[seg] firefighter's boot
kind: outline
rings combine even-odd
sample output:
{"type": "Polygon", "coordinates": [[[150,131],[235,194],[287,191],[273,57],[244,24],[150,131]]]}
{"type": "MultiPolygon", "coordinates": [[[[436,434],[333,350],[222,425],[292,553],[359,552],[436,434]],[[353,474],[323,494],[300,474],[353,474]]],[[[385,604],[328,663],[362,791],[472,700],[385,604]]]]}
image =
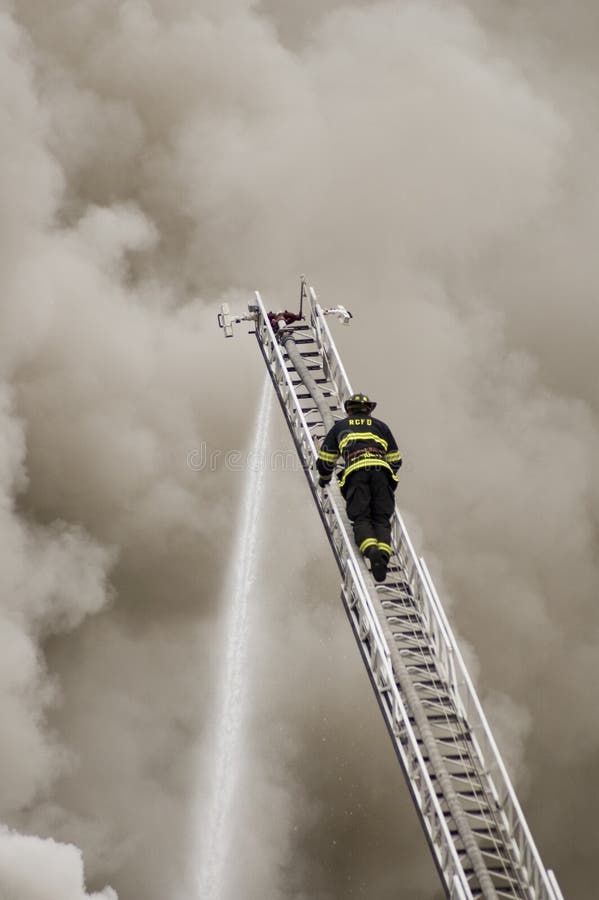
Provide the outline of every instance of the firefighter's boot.
{"type": "Polygon", "coordinates": [[[371,564],[371,569],[374,579],[378,583],[382,583],[386,580],[387,571],[388,555],[376,548],[372,551],[370,556],[371,564]]]}

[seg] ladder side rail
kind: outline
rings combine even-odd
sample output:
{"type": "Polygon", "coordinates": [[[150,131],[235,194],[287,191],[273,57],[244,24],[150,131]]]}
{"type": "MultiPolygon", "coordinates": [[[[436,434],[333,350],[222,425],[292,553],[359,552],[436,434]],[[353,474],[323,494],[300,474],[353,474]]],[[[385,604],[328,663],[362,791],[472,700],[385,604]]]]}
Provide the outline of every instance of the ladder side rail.
{"type": "MultiPolygon", "coordinates": [[[[301,459],[312,488],[315,488],[313,469],[317,455],[314,443],[306,420],[296,396],[294,386],[284,361],[279,344],[273,332],[260,296],[256,291],[256,297],[261,315],[256,324],[256,335],[281,402],[297,446],[301,448],[301,459]],[[282,391],[276,378],[276,372],[285,384],[286,390],[282,391]]],[[[324,519],[329,522],[334,519],[333,529],[337,528],[342,535],[347,558],[351,560],[355,571],[359,572],[358,560],[338,506],[329,489],[325,495],[313,492],[318,506],[322,508],[324,519]]],[[[386,646],[386,642],[377,616],[373,609],[367,589],[360,575],[362,592],[367,599],[371,623],[379,641],[386,646]]]]}
{"type": "Polygon", "coordinates": [[[316,332],[323,359],[323,363],[326,375],[336,386],[340,399],[351,395],[352,391],[348,377],[338,352],[319,303],[314,289],[310,287],[309,296],[311,315],[311,323],[316,332]]]}
{"type": "Polygon", "coordinates": [[[429,627],[429,632],[437,654],[437,661],[440,665],[448,683],[448,687],[452,687],[455,679],[455,665],[453,655],[453,649],[447,620],[439,615],[434,600],[434,595],[429,591],[427,582],[421,566],[421,561],[414,549],[408,533],[399,514],[395,508],[392,524],[392,535],[395,544],[400,550],[400,560],[407,573],[408,580],[415,596],[419,603],[421,611],[429,627]]]}
{"type": "MultiPolygon", "coordinates": [[[[488,762],[489,754],[482,752],[475,733],[476,726],[472,724],[472,714],[466,712],[460,698],[454,695],[457,709],[468,723],[472,744],[468,742],[465,753],[478,776],[479,783],[483,783],[493,802],[489,804],[490,813],[500,833],[510,835],[509,849],[516,865],[521,871],[525,880],[530,882],[533,869],[528,858],[524,858],[522,850],[522,842],[517,840],[518,825],[509,816],[503,802],[500,798],[490,768],[480,768],[488,762]]],[[[420,567],[432,602],[437,610],[443,629],[443,639],[451,671],[450,684],[455,685],[459,681],[456,669],[457,644],[452,643],[449,624],[424,559],[419,557],[420,567]]],[[[529,855],[530,845],[526,844],[526,854],[529,855]]],[[[469,778],[470,783],[474,783],[474,779],[469,778]]]]}
{"type": "Polygon", "coordinates": [[[343,578],[342,598],[395,749],[406,774],[409,787],[438,867],[447,886],[457,879],[462,886],[468,900],[472,897],[463,869],[462,862],[458,854],[433,784],[407,710],[396,682],[391,663],[389,646],[381,627],[364,580],[363,563],[358,559],[338,502],[328,490],[323,503],[331,531],[339,530],[343,537],[338,562],[343,578]],[[368,646],[368,637],[373,637],[373,646],[368,646]]]}
{"type": "MultiPolygon", "coordinates": [[[[457,645],[423,559],[419,558],[416,554],[400,514],[396,510],[394,514],[393,527],[393,545],[399,548],[402,565],[405,567],[412,592],[428,625],[439,668],[446,678],[446,684],[451,693],[457,711],[466,722],[473,739],[480,726],[479,718],[472,714],[472,694],[468,691],[464,694],[463,660],[457,660],[457,645]]],[[[481,776],[489,774],[488,759],[476,743],[477,756],[476,764],[481,776]]],[[[490,780],[489,787],[494,804],[500,808],[501,802],[495,785],[490,780]]]]}
{"type": "Polygon", "coordinates": [[[424,572],[429,583],[429,590],[437,608],[439,617],[443,620],[452,646],[452,654],[458,674],[455,683],[461,705],[465,712],[465,716],[470,725],[480,758],[486,762],[486,771],[515,846],[519,859],[538,897],[546,896],[554,900],[560,900],[549,875],[544,866],[498,748],[459,648],[425,563],[422,559],[424,572]]]}
{"type": "Polygon", "coordinates": [[[554,891],[554,900],[564,900],[564,898],[554,872],[549,869],[548,872],[548,877],[554,891]]]}
{"type": "Polygon", "coordinates": [[[457,705],[470,729],[477,757],[477,765],[495,801],[500,819],[498,823],[510,836],[514,854],[537,897],[547,897],[552,899],[556,896],[524,816],[459,648],[456,640],[425,563],[417,557],[401,515],[395,510],[394,521],[398,544],[406,549],[412,563],[410,581],[415,595],[426,608],[427,621],[439,623],[430,629],[444,670],[449,675],[448,682],[457,705]]]}
{"type": "MultiPolygon", "coordinates": [[[[256,333],[272,377],[273,364],[276,359],[276,368],[284,381],[287,390],[279,393],[289,424],[298,444],[302,449],[302,459],[312,487],[314,486],[313,464],[316,458],[316,449],[306,420],[295,395],[295,390],[281,352],[280,348],[265,312],[260,296],[256,293],[261,315],[256,328],[256,333]],[[271,353],[265,348],[269,344],[271,353]],[[293,398],[294,402],[290,403],[288,398],[293,398]],[[293,421],[297,417],[298,423],[293,421]],[[308,455],[312,456],[311,462],[308,455]],[[267,336],[268,340],[263,339],[267,336]]],[[[331,508],[343,534],[347,555],[351,560],[356,572],[360,571],[357,557],[337,503],[333,499],[330,487],[326,494],[315,494],[318,505],[323,507],[326,519],[331,517],[327,513],[327,504],[331,508]]],[[[381,642],[386,643],[378,618],[372,607],[368,591],[362,576],[360,576],[362,591],[367,599],[372,621],[381,642]]],[[[275,386],[279,387],[276,379],[275,386]]]]}
{"type": "MultiPolygon", "coordinates": [[[[560,899],[542,862],[505,767],[449,623],[429,574],[430,588],[401,516],[396,507],[392,524],[397,546],[405,548],[407,553],[407,574],[415,595],[421,599],[427,619],[432,625],[431,633],[450,687],[470,727],[478,749],[483,770],[489,774],[495,795],[504,813],[519,855],[539,897],[547,896],[552,900],[560,899]],[[499,780],[499,791],[494,778],[499,780]]],[[[329,374],[340,396],[351,394],[350,383],[312,287],[310,293],[311,317],[329,374]]]]}
{"type": "MultiPolygon", "coordinates": [[[[397,537],[396,546],[406,545],[407,549],[406,570],[413,589],[422,587],[426,598],[423,611],[430,626],[430,635],[439,654],[439,662],[448,679],[455,676],[455,666],[451,649],[452,645],[443,622],[436,613],[427,591],[425,582],[421,572],[418,559],[402,519],[396,511],[394,518],[394,533],[397,537]],[[418,573],[416,578],[414,572],[418,573]]],[[[309,296],[311,311],[311,321],[318,337],[319,345],[331,379],[334,383],[340,396],[351,394],[351,386],[314,290],[310,288],[309,296]]]]}
{"type": "Polygon", "coordinates": [[[355,592],[355,586],[348,567],[348,574],[343,584],[341,597],[394,748],[406,777],[407,786],[417,811],[436,866],[447,894],[468,900],[473,899],[462,864],[448,829],[446,818],[441,812],[435,792],[431,790],[432,785],[406,708],[394,681],[389,681],[388,667],[382,672],[377,671],[375,663],[381,656],[369,653],[365,643],[368,633],[368,626],[364,627],[360,615],[368,615],[369,611],[361,596],[355,592]],[[459,885],[459,893],[450,893],[455,890],[459,885]]]}
{"type": "MultiPolygon", "coordinates": [[[[311,320],[316,332],[323,358],[330,377],[334,383],[340,396],[351,394],[351,386],[314,290],[310,288],[309,296],[311,311],[311,320]]],[[[443,623],[436,614],[428,596],[422,609],[430,628],[429,633],[437,650],[441,673],[446,675],[448,681],[456,676],[450,641],[443,623]]],[[[423,587],[426,593],[426,586],[419,567],[419,562],[401,518],[397,516],[400,527],[393,530],[398,538],[396,545],[404,544],[408,547],[406,569],[413,588],[423,587]],[[414,584],[413,573],[414,568],[418,574],[417,583],[414,584]]]]}
{"type": "MultiPolygon", "coordinates": [[[[501,760],[496,758],[486,740],[486,734],[482,731],[483,742],[479,739],[483,725],[484,714],[480,705],[478,709],[473,709],[472,702],[478,699],[472,685],[472,690],[464,697],[465,678],[468,674],[456,641],[451,632],[450,626],[424,559],[420,557],[419,562],[431,601],[435,606],[439,619],[443,622],[447,644],[447,651],[452,661],[452,678],[451,683],[457,708],[469,724],[471,736],[474,742],[478,761],[484,761],[486,768],[481,774],[487,777],[490,790],[495,801],[497,808],[502,810],[505,818],[506,812],[504,806],[507,795],[505,788],[500,794],[493,778],[495,770],[499,771],[498,764],[501,760]]],[[[508,816],[504,823],[511,831],[512,825],[508,816]]]]}
{"type": "Polygon", "coordinates": [[[555,894],[512,785],[454,635],[431,578],[426,569],[426,576],[421,563],[415,552],[402,518],[397,509],[394,513],[394,529],[398,543],[406,549],[411,561],[411,585],[415,595],[427,608],[427,618],[438,623],[440,627],[438,632],[433,628],[430,632],[442,641],[436,643],[446,672],[453,677],[448,683],[457,705],[468,724],[476,750],[481,776],[485,775],[503,821],[503,828],[510,836],[517,859],[538,897],[554,898],[555,894]]]}
{"type": "MultiPolygon", "coordinates": [[[[302,452],[305,473],[313,489],[313,494],[329,535],[339,532],[342,536],[340,544],[331,541],[342,574],[348,570],[352,572],[352,582],[359,595],[368,623],[368,631],[377,645],[378,660],[385,660],[387,686],[385,691],[392,694],[393,702],[387,707],[390,711],[390,731],[401,760],[406,762],[409,784],[415,783],[414,760],[417,766],[418,779],[426,789],[426,798],[419,797],[419,809],[426,831],[434,836],[436,853],[445,863],[444,873],[447,885],[457,877],[468,888],[462,866],[412,726],[393,675],[390,659],[390,651],[364,581],[356,555],[337,503],[333,499],[330,489],[324,496],[316,493],[312,466],[308,462],[309,454],[315,460],[316,452],[309,428],[300,408],[292,381],[260,297],[257,292],[258,314],[255,332],[297,448],[302,452]],[[403,731],[408,741],[411,753],[407,756],[397,737],[399,731],[403,731]],[[328,510],[323,502],[323,497],[328,498],[328,510]]],[[[365,658],[371,660],[371,656],[361,639],[360,644],[366,652],[365,658]]],[[[369,663],[369,671],[377,685],[377,673],[372,671],[369,663]]],[[[381,696],[380,687],[376,696],[381,696]]]]}
{"type": "Polygon", "coordinates": [[[467,900],[468,896],[459,880],[455,878],[451,886],[451,890],[449,900],[467,900]]]}
{"type": "MultiPolygon", "coordinates": [[[[437,593],[434,587],[430,573],[424,559],[419,557],[418,562],[435,615],[434,617],[438,624],[446,662],[448,688],[458,684],[459,678],[457,670],[455,648],[456,644],[452,637],[448,621],[437,593]]],[[[465,708],[458,702],[458,708],[466,718],[465,708]]],[[[461,700],[458,694],[457,699],[461,700]]]]}
{"type": "Polygon", "coordinates": [[[300,446],[302,450],[300,460],[305,467],[310,467],[317,454],[313,439],[305,417],[298,402],[290,374],[285,364],[280,345],[275,336],[269,321],[259,292],[255,292],[259,315],[256,321],[255,334],[273,382],[289,420],[298,418],[299,427],[292,432],[300,438],[300,446]],[[278,372],[280,381],[275,380],[278,372]]]}
{"type": "Polygon", "coordinates": [[[390,658],[390,653],[379,619],[374,610],[360,567],[355,550],[338,503],[330,487],[322,498],[318,497],[318,501],[322,504],[325,517],[333,530],[338,530],[343,540],[341,557],[340,561],[343,565],[342,574],[349,572],[353,574],[353,582],[359,589],[359,596],[363,604],[369,627],[383,653],[384,658],[388,661],[388,673],[392,682],[394,681],[390,658]]]}
{"type": "Polygon", "coordinates": [[[415,595],[427,608],[427,618],[440,624],[439,630],[431,629],[446,672],[453,677],[448,684],[459,708],[471,731],[481,777],[485,776],[503,822],[503,828],[510,836],[515,855],[537,896],[554,899],[555,894],[511,782],[452,630],[431,578],[425,574],[420,560],[416,554],[401,515],[396,508],[394,515],[398,544],[406,548],[412,563],[410,582],[415,595]]]}

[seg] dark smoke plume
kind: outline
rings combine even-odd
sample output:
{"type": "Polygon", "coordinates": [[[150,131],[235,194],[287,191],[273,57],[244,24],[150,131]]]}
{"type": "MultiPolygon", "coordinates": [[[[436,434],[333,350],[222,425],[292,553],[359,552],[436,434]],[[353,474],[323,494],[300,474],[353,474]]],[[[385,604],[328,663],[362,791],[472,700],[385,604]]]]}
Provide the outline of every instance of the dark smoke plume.
{"type": "MultiPolygon", "coordinates": [[[[242,461],[264,372],[251,338],[222,342],[214,315],[222,299],[242,310],[256,287],[276,309],[295,304],[299,272],[306,271],[326,304],[342,302],[354,311],[355,327],[338,339],[353,385],[375,395],[406,456],[399,500],[448,606],[544,860],[556,870],[566,897],[594,898],[596,831],[592,787],[597,783],[599,640],[597,593],[597,271],[594,242],[599,218],[596,11],[590,2],[481,3],[192,0],[0,0],[0,342],[1,714],[0,895],[20,900],[155,899],[191,897],[197,824],[209,787],[208,735],[219,654],[219,619],[245,475],[242,461]]],[[[230,869],[231,897],[326,900],[356,896],[416,900],[440,896],[438,880],[338,600],[338,580],[300,473],[273,471],[264,526],[261,601],[253,616],[246,753],[230,869]]],[[[284,451],[290,443],[280,424],[272,439],[284,451]]]]}

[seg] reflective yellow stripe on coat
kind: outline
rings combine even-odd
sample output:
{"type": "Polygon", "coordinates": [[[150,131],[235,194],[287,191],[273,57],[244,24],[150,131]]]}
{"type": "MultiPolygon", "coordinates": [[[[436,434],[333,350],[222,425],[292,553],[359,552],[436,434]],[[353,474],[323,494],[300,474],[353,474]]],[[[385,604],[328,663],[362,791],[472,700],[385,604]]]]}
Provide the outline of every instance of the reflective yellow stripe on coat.
{"type": "Polygon", "coordinates": [[[331,453],[321,450],[320,449],[318,456],[319,459],[325,462],[333,463],[338,459],[339,454],[331,453]]]}
{"type": "Polygon", "coordinates": [[[371,432],[350,432],[345,435],[339,443],[339,448],[342,453],[349,442],[353,441],[364,440],[373,441],[381,445],[384,451],[387,451],[388,443],[385,439],[371,432]]]}
{"type": "Polygon", "coordinates": [[[396,482],[400,481],[398,477],[393,471],[390,465],[382,459],[371,457],[373,458],[360,459],[346,467],[340,480],[340,487],[343,487],[347,477],[352,473],[360,469],[378,467],[385,469],[389,472],[392,478],[396,482]]]}

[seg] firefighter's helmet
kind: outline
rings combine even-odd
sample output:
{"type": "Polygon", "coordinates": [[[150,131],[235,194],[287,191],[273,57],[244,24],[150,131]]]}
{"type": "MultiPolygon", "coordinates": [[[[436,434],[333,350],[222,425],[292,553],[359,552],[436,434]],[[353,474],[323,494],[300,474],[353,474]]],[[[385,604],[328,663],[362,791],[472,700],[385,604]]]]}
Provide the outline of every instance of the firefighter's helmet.
{"type": "Polygon", "coordinates": [[[366,395],[362,393],[355,393],[345,401],[344,406],[345,410],[348,414],[356,412],[362,412],[367,414],[373,411],[377,404],[366,395]]]}

